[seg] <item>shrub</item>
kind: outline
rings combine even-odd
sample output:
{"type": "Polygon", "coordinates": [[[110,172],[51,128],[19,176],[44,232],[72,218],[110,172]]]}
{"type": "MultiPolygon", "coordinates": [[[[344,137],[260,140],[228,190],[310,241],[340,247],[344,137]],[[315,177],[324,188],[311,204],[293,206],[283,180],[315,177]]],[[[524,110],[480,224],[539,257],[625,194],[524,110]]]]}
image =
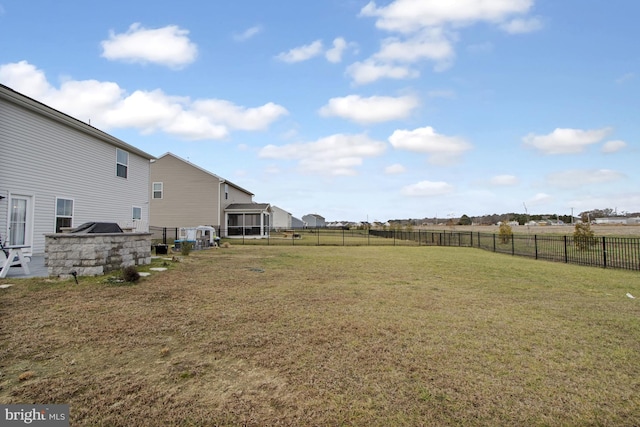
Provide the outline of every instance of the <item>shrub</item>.
{"type": "Polygon", "coordinates": [[[124,281],[129,282],[135,282],[139,280],[140,276],[140,275],[137,270],[134,266],[127,266],[123,271],[122,276],[124,281]]]}
{"type": "Polygon", "coordinates": [[[193,248],[193,243],[189,242],[183,241],[181,245],[181,254],[184,256],[189,256],[190,253],[193,248]]]}
{"type": "Polygon", "coordinates": [[[508,243],[512,237],[513,233],[511,226],[505,222],[502,222],[499,228],[499,233],[500,241],[503,245],[504,244],[508,243]]]}
{"type": "Polygon", "coordinates": [[[587,250],[591,247],[597,244],[597,239],[596,239],[594,231],[592,230],[589,222],[584,222],[582,223],[576,223],[573,235],[574,243],[578,250],[587,250]]]}

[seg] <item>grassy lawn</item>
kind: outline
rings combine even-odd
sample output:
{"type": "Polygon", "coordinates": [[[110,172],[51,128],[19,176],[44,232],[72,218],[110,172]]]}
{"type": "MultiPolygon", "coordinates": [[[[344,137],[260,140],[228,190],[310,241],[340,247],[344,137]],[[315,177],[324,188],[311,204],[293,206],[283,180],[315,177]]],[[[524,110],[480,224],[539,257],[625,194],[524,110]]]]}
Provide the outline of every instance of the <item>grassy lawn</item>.
{"type": "Polygon", "coordinates": [[[440,247],[248,246],[195,252],[178,263],[167,261],[169,270],[146,277],[134,285],[116,284],[101,278],[80,278],[79,282],[36,279],[1,281],[15,286],[0,290],[0,403],[70,403],[71,425],[145,426],[172,425],[240,425],[423,426],[446,425],[485,426],[640,425],[640,275],[636,272],[574,266],[502,255],[476,249],[440,247]]]}

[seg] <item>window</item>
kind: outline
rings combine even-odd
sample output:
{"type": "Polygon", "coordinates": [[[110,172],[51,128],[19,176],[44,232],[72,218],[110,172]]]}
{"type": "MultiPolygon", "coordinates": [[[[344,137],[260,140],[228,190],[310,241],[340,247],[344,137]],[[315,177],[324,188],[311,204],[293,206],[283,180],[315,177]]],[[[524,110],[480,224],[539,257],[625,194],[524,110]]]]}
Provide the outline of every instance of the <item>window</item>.
{"type": "Polygon", "coordinates": [[[228,188],[228,184],[225,184],[224,190],[225,192],[225,200],[227,200],[229,195],[228,190],[229,192],[228,188]]]}
{"type": "Polygon", "coordinates": [[[72,227],[73,219],[73,206],[74,202],[72,199],[68,199],[56,198],[56,215],[55,232],[60,233],[62,227],[72,227]]]}
{"type": "Polygon", "coordinates": [[[120,149],[116,149],[117,155],[117,161],[116,174],[118,177],[127,178],[128,174],[128,152],[120,149]]]}
{"type": "Polygon", "coordinates": [[[155,182],[151,185],[153,186],[153,191],[152,198],[155,199],[162,199],[163,197],[163,183],[161,182],[155,182]]]}
{"type": "Polygon", "coordinates": [[[142,209],[139,207],[133,207],[132,210],[132,219],[135,220],[141,220],[142,218],[142,209]]]}

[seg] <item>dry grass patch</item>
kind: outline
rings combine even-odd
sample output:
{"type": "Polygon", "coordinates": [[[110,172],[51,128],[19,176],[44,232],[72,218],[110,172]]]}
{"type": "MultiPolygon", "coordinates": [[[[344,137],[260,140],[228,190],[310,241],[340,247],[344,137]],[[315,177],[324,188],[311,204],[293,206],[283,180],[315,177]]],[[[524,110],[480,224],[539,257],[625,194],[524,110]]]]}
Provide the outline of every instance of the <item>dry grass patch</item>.
{"type": "Polygon", "coordinates": [[[295,247],[234,246],[225,250],[196,251],[166,272],[142,278],[135,285],[114,287],[99,280],[57,282],[15,281],[16,286],[0,292],[0,403],[70,403],[73,425],[626,425],[640,425],[640,305],[624,295],[628,292],[640,297],[640,277],[637,273],[580,267],[510,257],[467,248],[295,247]],[[18,377],[29,370],[33,375],[21,382],[18,377]]]}

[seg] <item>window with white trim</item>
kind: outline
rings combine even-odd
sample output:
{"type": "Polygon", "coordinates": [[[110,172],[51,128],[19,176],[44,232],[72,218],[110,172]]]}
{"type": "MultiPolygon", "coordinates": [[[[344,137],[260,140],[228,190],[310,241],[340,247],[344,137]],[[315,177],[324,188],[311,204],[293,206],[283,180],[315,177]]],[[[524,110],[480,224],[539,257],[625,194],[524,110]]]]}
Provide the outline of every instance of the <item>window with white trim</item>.
{"type": "Polygon", "coordinates": [[[132,207],[132,219],[135,220],[141,220],[142,218],[142,208],[133,206],[135,207],[132,207]]]}
{"type": "Polygon", "coordinates": [[[71,199],[56,198],[56,206],[55,229],[55,233],[60,233],[62,228],[72,227],[73,221],[73,213],[74,201],[71,199]]]}
{"type": "Polygon", "coordinates": [[[228,184],[225,184],[224,188],[225,196],[225,200],[228,200],[229,192],[228,184]]]}
{"type": "Polygon", "coordinates": [[[162,199],[163,197],[163,182],[155,182],[152,184],[153,190],[152,198],[155,199],[162,199]]]}
{"type": "Polygon", "coordinates": [[[116,174],[118,177],[127,178],[128,176],[128,165],[129,153],[116,147],[117,158],[116,161],[116,174]]]}

